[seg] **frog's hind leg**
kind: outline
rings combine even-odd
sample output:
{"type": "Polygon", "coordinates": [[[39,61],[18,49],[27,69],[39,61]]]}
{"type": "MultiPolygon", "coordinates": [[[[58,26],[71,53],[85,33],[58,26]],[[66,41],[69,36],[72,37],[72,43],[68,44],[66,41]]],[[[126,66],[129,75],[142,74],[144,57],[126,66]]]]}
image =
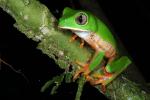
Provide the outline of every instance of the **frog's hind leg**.
{"type": "Polygon", "coordinates": [[[110,63],[108,63],[104,69],[101,69],[104,71],[104,75],[99,75],[95,76],[100,78],[92,84],[101,84],[106,85],[116,78],[121,72],[127,68],[130,63],[131,65],[131,60],[126,56],[122,56],[122,57],[118,59],[113,61],[110,63]]]}
{"type": "Polygon", "coordinates": [[[106,67],[106,71],[110,73],[118,73],[119,74],[128,67],[129,64],[131,64],[131,60],[126,56],[123,56],[118,59],[113,61],[112,62],[107,64],[106,67]]]}
{"type": "Polygon", "coordinates": [[[77,70],[75,73],[73,78],[74,80],[78,78],[81,73],[84,73],[82,74],[86,77],[89,77],[90,72],[91,72],[98,66],[99,66],[102,61],[104,56],[104,52],[98,52],[100,53],[95,53],[95,54],[91,61],[85,64],[78,61],[75,62],[80,66],[81,66],[81,69],[77,70]]]}

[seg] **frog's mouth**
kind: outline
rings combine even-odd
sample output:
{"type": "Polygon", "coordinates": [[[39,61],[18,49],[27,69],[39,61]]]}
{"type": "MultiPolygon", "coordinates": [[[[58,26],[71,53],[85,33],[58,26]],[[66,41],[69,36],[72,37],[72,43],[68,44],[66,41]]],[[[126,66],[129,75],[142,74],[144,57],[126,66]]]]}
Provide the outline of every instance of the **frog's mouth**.
{"type": "Polygon", "coordinates": [[[86,30],[85,30],[77,28],[66,27],[62,26],[58,26],[59,28],[64,29],[75,31],[88,31],[86,30]]]}
{"type": "Polygon", "coordinates": [[[72,30],[72,32],[78,36],[83,39],[85,39],[89,36],[91,32],[85,31],[81,31],[77,30],[76,32],[76,30],[72,30]]]}
{"type": "Polygon", "coordinates": [[[76,28],[64,27],[59,26],[59,28],[68,30],[72,31],[72,33],[76,34],[78,36],[83,39],[87,38],[90,34],[92,32],[89,31],[76,28]]]}

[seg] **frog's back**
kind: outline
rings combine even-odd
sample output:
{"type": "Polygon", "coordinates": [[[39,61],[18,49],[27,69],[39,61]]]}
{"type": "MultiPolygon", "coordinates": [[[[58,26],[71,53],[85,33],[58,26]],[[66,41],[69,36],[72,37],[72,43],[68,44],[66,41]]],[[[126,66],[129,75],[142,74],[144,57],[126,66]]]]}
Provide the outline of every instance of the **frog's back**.
{"type": "Polygon", "coordinates": [[[113,47],[116,48],[116,42],[115,38],[110,30],[106,25],[107,24],[105,24],[100,20],[98,18],[97,22],[98,20],[98,25],[97,34],[101,37],[99,38],[105,39],[103,40],[109,43],[112,44],[113,47]]]}
{"type": "Polygon", "coordinates": [[[98,36],[99,35],[100,38],[112,45],[113,45],[114,48],[116,48],[116,42],[114,37],[112,33],[106,24],[101,20],[95,16],[91,13],[87,11],[86,12],[88,15],[88,23],[87,27],[88,25],[87,30],[95,32],[98,36]]]}

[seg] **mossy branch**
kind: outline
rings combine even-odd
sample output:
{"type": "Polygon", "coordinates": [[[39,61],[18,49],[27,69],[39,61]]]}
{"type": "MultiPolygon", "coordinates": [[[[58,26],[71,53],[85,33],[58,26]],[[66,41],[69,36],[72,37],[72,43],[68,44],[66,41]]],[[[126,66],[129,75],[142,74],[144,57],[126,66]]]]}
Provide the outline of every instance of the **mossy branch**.
{"type": "MultiPolygon", "coordinates": [[[[55,61],[59,66],[61,68],[66,70],[71,65],[74,71],[77,67],[77,66],[74,62],[77,60],[84,62],[86,62],[89,57],[90,57],[92,53],[91,49],[87,47],[81,49],[79,46],[79,41],[77,41],[73,43],[69,43],[70,35],[72,34],[67,34],[70,32],[62,32],[64,31],[58,29],[57,26],[57,21],[53,15],[49,12],[48,8],[36,0],[0,0],[0,7],[14,18],[16,22],[14,25],[17,29],[26,35],[27,37],[39,42],[38,49],[39,49],[45,54],[54,59],[55,61]]],[[[121,75],[110,84],[108,85],[106,93],[104,95],[111,99],[112,100],[129,100],[127,99],[134,100],[148,100],[150,97],[150,95],[143,89],[137,84],[133,81],[129,80],[128,73],[125,73],[121,75]]],[[[84,82],[81,77],[81,79],[79,82],[79,91],[81,92],[82,90],[80,86],[83,87],[84,82]]],[[[101,91],[99,87],[100,86],[94,86],[97,88],[101,91]]],[[[128,72],[130,72],[134,71],[134,69],[130,69],[132,70],[128,72]]],[[[79,95],[75,97],[81,96],[80,95],[80,94],[81,93],[76,93],[79,94],[79,95]]]]}

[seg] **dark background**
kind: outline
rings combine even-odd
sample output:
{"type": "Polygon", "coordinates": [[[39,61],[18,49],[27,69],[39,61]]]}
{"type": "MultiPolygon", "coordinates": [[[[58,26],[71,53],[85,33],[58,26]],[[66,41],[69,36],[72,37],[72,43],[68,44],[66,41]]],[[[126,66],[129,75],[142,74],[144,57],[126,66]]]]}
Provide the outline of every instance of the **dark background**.
{"type": "MultiPolygon", "coordinates": [[[[43,84],[48,80],[52,78],[53,76],[61,74],[63,71],[55,64],[53,60],[49,58],[40,51],[36,49],[37,43],[27,38],[24,34],[20,33],[17,29],[13,27],[14,22],[15,23],[14,19],[1,9],[0,10],[0,57],[8,63],[12,65],[15,69],[20,70],[27,77],[27,81],[22,74],[15,73],[14,71],[4,64],[1,63],[0,68],[0,100],[3,96],[5,99],[3,100],[12,99],[19,99],[23,100],[24,99],[51,100],[60,98],[67,100],[73,100],[75,96],[77,85],[76,83],[67,84],[63,83],[61,87],[58,90],[58,94],[51,96],[48,91],[44,93],[40,93],[40,89],[43,84]]],[[[141,72],[147,82],[149,82],[150,78],[149,73],[150,73],[149,68],[149,56],[150,58],[149,50],[150,52],[149,46],[150,22],[150,9],[149,3],[144,0],[99,0],[99,3],[106,17],[112,25],[114,30],[118,36],[133,59],[134,62],[137,66],[141,72]]],[[[46,5],[57,18],[59,18],[64,7],[70,6],[69,0],[39,0],[46,5]]],[[[83,94],[81,98],[83,100],[92,100],[93,96],[96,100],[100,99],[107,100],[104,96],[100,94],[97,90],[88,84],[86,84],[84,88],[83,94]]],[[[79,3],[76,1],[76,6],[79,3]]]]}

